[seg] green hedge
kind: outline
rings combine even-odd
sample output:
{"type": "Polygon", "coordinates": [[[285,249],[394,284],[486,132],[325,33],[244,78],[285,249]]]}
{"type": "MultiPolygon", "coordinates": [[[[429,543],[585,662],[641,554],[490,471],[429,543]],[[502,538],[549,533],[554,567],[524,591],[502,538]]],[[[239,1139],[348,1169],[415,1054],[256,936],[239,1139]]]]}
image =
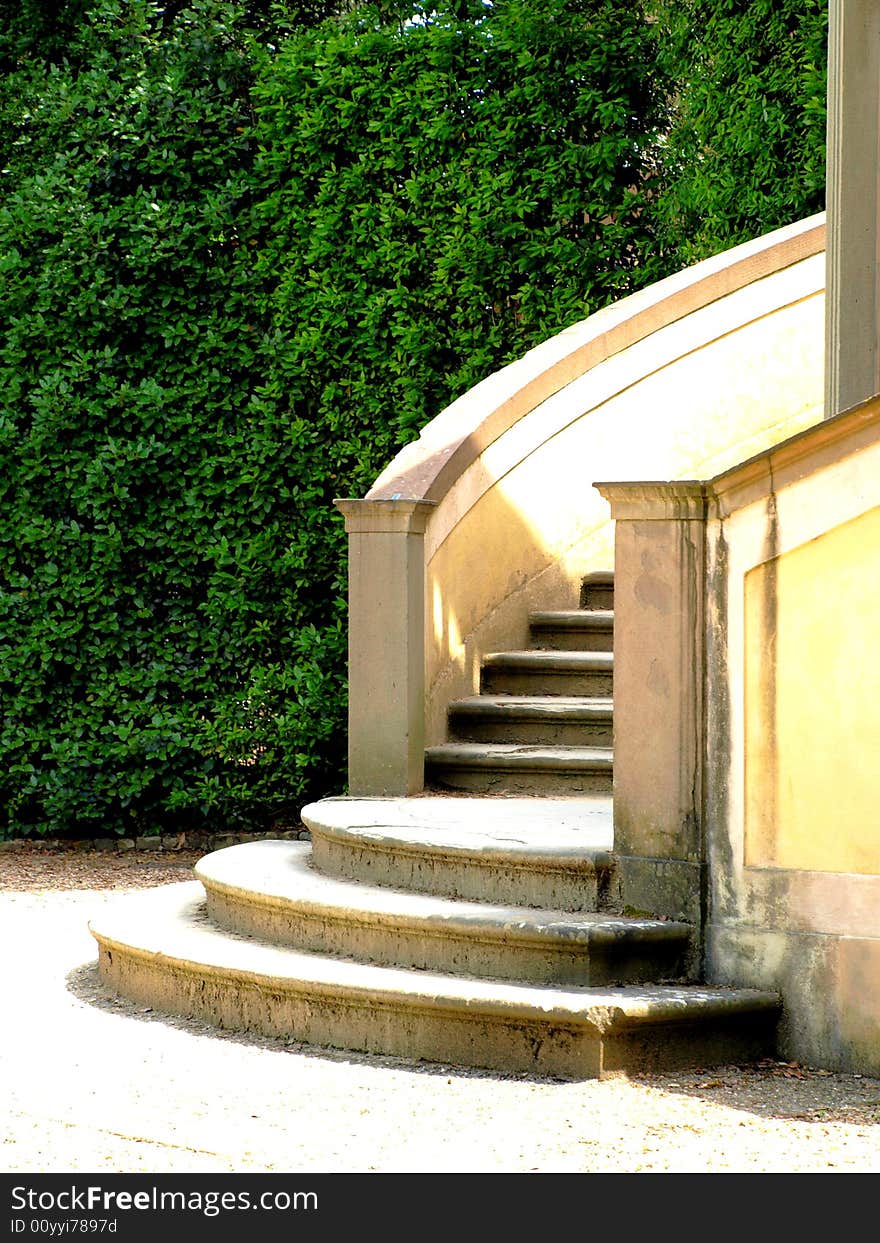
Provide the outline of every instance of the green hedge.
{"type": "MultiPolygon", "coordinates": [[[[278,600],[292,596],[283,575],[271,584],[267,559],[279,539],[277,439],[248,409],[257,352],[245,323],[254,279],[238,224],[252,166],[250,102],[255,61],[216,6],[195,6],[190,20],[170,38],[150,4],[103,3],[75,26],[65,61],[48,64],[34,51],[4,85],[4,190],[0,208],[0,313],[4,327],[0,369],[0,500],[4,530],[0,622],[3,713],[0,782],[7,832],[145,832],[212,813],[247,819],[250,803],[263,799],[265,783],[255,772],[248,720],[260,711],[254,699],[274,660],[285,663],[295,650],[288,635],[278,641],[278,600]]],[[[257,749],[272,745],[259,727],[257,749]]]]}
{"type": "Polygon", "coordinates": [[[662,115],[658,77],[643,71],[653,52],[653,36],[636,3],[509,0],[488,10],[481,2],[470,7],[478,17],[464,18],[465,5],[402,29],[385,26],[366,8],[356,22],[309,31],[290,39],[254,91],[266,144],[260,170],[266,182],[259,260],[268,274],[282,274],[271,304],[275,331],[286,344],[283,367],[276,370],[277,397],[290,393],[332,438],[341,437],[365,467],[356,484],[365,487],[396,444],[411,437],[452,398],[536,343],[659,273],[647,198],[657,184],[650,161],[662,115]],[[367,447],[379,435],[378,457],[367,447]]]}
{"type": "Polygon", "coordinates": [[[314,25],[321,11],[205,0],[164,8],[147,0],[95,0],[58,7],[66,28],[7,24],[0,57],[7,70],[0,84],[0,688],[0,834],[144,833],[200,825],[262,829],[294,817],[304,801],[343,789],[345,737],[345,547],[333,496],[361,494],[399,445],[458,393],[545,336],[653,276],[656,250],[648,203],[654,130],[663,119],[649,28],[636,4],[550,1],[449,6],[406,22],[372,8],[314,25]]]}
{"type": "Polygon", "coordinates": [[[0,835],[148,833],[193,826],[263,830],[293,820],[304,802],[345,788],[345,544],[334,496],[362,494],[398,448],[459,393],[557,330],[690,261],[822,207],[825,5],[809,0],[657,0],[645,7],[627,0],[453,0],[435,7],[334,5],[323,0],[0,0],[0,835]]]}
{"type": "Polygon", "coordinates": [[[656,0],[660,51],[665,68],[678,84],[663,158],[668,181],[658,209],[659,223],[671,266],[682,266],[824,209],[827,40],[828,0],[656,0]]]}

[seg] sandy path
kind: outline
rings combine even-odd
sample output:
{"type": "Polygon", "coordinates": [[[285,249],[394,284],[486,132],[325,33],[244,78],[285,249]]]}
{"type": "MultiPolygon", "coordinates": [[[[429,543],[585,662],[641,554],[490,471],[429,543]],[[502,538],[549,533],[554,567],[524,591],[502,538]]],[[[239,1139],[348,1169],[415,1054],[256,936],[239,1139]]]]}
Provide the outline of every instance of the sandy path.
{"type": "Polygon", "coordinates": [[[4,949],[4,1014],[0,1061],[0,1168],[8,1172],[427,1172],[880,1171],[880,1080],[818,1072],[778,1063],[601,1082],[557,1083],[329,1051],[216,1032],[199,1023],[168,1018],[113,998],[97,980],[88,920],[105,902],[120,901],[120,890],[189,878],[190,857],[13,851],[0,852],[0,935],[4,949]]]}

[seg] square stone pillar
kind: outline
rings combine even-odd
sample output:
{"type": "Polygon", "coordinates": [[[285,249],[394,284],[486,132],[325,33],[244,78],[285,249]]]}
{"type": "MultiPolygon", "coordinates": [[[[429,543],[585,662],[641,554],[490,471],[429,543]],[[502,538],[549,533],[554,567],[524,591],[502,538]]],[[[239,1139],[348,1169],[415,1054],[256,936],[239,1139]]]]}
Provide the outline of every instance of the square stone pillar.
{"type": "Polygon", "coordinates": [[[703,794],[704,569],[706,494],[701,482],[603,483],[594,485],[610,503],[615,526],[614,651],[614,850],[618,858],[623,907],[702,924],[705,879],[702,806],[703,794]]]}
{"type": "Polygon", "coordinates": [[[424,787],[425,611],[424,531],[435,503],[416,500],[374,500],[338,499],[334,503],[343,514],[349,539],[349,691],[348,793],[360,796],[403,796],[419,792],[424,787]]]}
{"type": "Polygon", "coordinates": [[[880,205],[880,3],[876,0],[830,0],[829,17],[826,227],[826,388],[825,417],[832,417],[880,392],[880,205]]]}

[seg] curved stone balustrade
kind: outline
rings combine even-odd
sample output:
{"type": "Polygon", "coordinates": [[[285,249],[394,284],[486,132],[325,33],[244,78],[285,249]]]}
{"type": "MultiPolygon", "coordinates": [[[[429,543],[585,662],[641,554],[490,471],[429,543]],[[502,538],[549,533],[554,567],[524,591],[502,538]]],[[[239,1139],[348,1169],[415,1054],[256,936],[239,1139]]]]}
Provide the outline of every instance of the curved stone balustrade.
{"type": "Polygon", "coordinates": [[[464,394],[427,425],[417,440],[402,449],[363,499],[339,501],[350,536],[350,791],[357,794],[409,794],[423,788],[423,746],[443,739],[449,702],[475,692],[483,653],[523,646],[530,611],[573,606],[583,574],[613,565],[613,529],[607,501],[591,486],[596,479],[709,477],[823,418],[824,216],[820,214],[697,264],[566,329],[464,394]]]}

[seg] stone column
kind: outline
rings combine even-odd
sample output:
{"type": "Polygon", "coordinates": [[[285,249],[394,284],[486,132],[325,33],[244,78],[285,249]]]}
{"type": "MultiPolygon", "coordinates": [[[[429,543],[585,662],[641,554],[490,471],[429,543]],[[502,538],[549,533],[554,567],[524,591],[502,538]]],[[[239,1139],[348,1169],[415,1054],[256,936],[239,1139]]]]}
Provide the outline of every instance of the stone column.
{"type": "Polygon", "coordinates": [[[880,392],[880,344],[878,340],[880,231],[878,185],[880,174],[880,3],[876,0],[830,0],[828,72],[826,274],[826,380],[825,417],[831,417],[880,392]]]}
{"type": "Polygon", "coordinates": [[[702,815],[704,739],[703,732],[705,488],[700,482],[602,483],[594,485],[610,503],[615,526],[614,653],[614,852],[618,855],[623,907],[701,924],[705,878],[702,815]]]}
{"type": "Polygon", "coordinates": [[[400,796],[416,793],[424,787],[424,711],[425,677],[424,600],[425,591],[424,530],[435,503],[416,500],[373,500],[339,499],[333,502],[343,514],[349,539],[349,692],[348,793],[363,796],[400,796]]]}

